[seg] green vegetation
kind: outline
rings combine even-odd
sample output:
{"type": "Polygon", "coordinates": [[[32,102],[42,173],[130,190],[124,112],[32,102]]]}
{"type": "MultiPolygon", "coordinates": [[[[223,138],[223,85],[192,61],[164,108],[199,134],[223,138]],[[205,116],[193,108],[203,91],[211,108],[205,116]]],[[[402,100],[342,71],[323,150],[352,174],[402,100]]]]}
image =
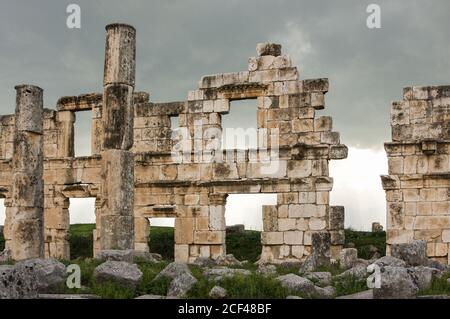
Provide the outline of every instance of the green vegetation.
{"type": "Polygon", "coordinates": [[[336,296],[343,296],[357,293],[363,291],[367,290],[367,283],[365,279],[360,279],[356,277],[352,276],[346,276],[345,278],[339,279],[334,280],[332,284],[336,289],[336,296]]]}
{"type": "MultiPolygon", "coordinates": [[[[226,239],[227,253],[233,254],[238,260],[247,260],[251,263],[255,262],[259,257],[261,251],[260,232],[247,230],[242,233],[233,233],[227,234],[226,239]]],[[[366,259],[371,257],[370,247],[373,246],[377,248],[383,257],[385,254],[385,232],[374,233],[370,232],[362,232],[349,229],[345,230],[346,242],[347,247],[349,243],[353,243],[357,249],[359,257],[366,259]]],[[[70,234],[70,249],[72,258],[87,257],[92,257],[92,232],[95,227],[95,224],[77,224],[71,225],[70,234]]],[[[161,254],[164,260],[173,260],[174,256],[174,231],[173,227],[163,227],[151,226],[149,243],[150,251],[161,254]]],[[[0,247],[2,247],[3,242],[0,236],[0,247]]]]}
{"type": "Polygon", "coordinates": [[[70,244],[70,248],[71,258],[74,259],[82,257],[92,257],[93,253],[93,231],[95,227],[95,224],[77,224],[75,225],[71,225],[70,230],[70,238],[69,240],[70,244]]]}
{"type": "Polygon", "coordinates": [[[165,260],[174,260],[174,227],[164,227],[152,226],[150,231],[149,248],[151,252],[159,253],[163,258],[165,260]]]}
{"type": "MultiPolygon", "coordinates": [[[[220,282],[220,286],[227,290],[228,298],[241,299],[283,299],[290,295],[299,295],[299,294],[283,287],[281,285],[274,277],[265,277],[256,273],[253,273],[248,276],[237,275],[231,278],[225,278],[220,282]]],[[[209,281],[201,275],[201,271],[199,269],[195,269],[191,268],[194,275],[199,281],[188,294],[188,298],[192,298],[196,299],[203,298],[207,298],[210,291],[217,283],[213,281],[209,281]]]]}
{"type": "Polygon", "coordinates": [[[447,281],[448,278],[450,278],[450,273],[447,273],[442,276],[442,278],[433,278],[432,284],[431,288],[424,290],[419,291],[418,295],[438,295],[445,294],[450,296],[450,285],[447,281]]]}
{"type": "Polygon", "coordinates": [[[227,234],[226,239],[226,245],[227,253],[232,254],[239,260],[247,260],[252,263],[258,260],[261,253],[262,248],[260,236],[260,232],[247,230],[242,233],[233,233],[227,234]]]}
{"type": "MultiPolygon", "coordinates": [[[[240,260],[247,260],[254,263],[258,258],[261,251],[260,232],[256,231],[246,231],[243,233],[234,233],[228,234],[226,240],[227,248],[227,252],[233,255],[240,260]]],[[[92,257],[92,243],[93,241],[92,232],[95,227],[95,224],[76,224],[71,226],[70,231],[70,244],[71,258],[88,257],[92,257]]],[[[165,227],[151,226],[149,245],[150,251],[161,254],[164,260],[174,260],[174,231],[173,227],[165,227]]]]}
{"type": "MultiPolygon", "coordinates": [[[[174,236],[173,227],[151,227],[150,243],[150,250],[161,254],[165,261],[160,263],[148,263],[137,260],[137,265],[143,273],[142,281],[136,290],[131,289],[112,282],[98,283],[93,279],[94,269],[102,262],[92,259],[92,231],[96,225],[90,224],[72,225],[70,231],[70,246],[72,257],[72,261],[62,261],[66,264],[77,263],[81,269],[82,289],[69,290],[64,284],[56,289],[55,293],[89,293],[98,295],[103,298],[120,299],[133,298],[145,294],[166,295],[170,284],[170,279],[164,278],[154,280],[157,275],[173,258],[174,236]]],[[[232,254],[240,260],[249,260],[241,267],[249,270],[253,273],[248,276],[238,275],[232,278],[227,278],[220,281],[220,286],[227,290],[228,298],[274,299],[285,298],[289,295],[296,295],[302,297],[307,297],[285,288],[272,276],[266,277],[261,275],[256,272],[257,267],[254,263],[258,258],[261,251],[260,232],[254,231],[246,231],[242,233],[233,233],[227,234],[227,252],[232,254]]],[[[385,233],[359,232],[350,229],[346,231],[346,247],[352,242],[358,250],[359,257],[369,258],[372,253],[370,249],[371,244],[376,247],[383,255],[385,251],[385,233]]],[[[210,291],[217,283],[208,280],[203,276],[201,267],[191,265],[190,269],[198,281],[188,294],[187,298],[207,298],[210,291]]],[[[349,276],[345,278],[334,279],[332,284],[336,289],[336,296],[346,295],[356,293],[367,289],[366,281],[349,276]]],[[[450,285],[446,282],[450,274],[446,274],[442,279],[435,278],[430,289],[419,291],[420,295],[450,294],[450,285]]],[[[296,264],[277,265],[278,276],[291,273],[297,274],[299,268],[296,264]]],[[[338,264],[316,270],[329,272],[336,275],[342,272],[338,264]]],[[[3,234],[0,234],[0,251],[4,246],[3,234]]]]}
{"type": "Polygon", "coordinates": [[[382,256],[384,256],[386,252],[386,232],[369,232],[357,231],[350,229],[345,229],[345,247],[348,247],[350,243],[353,243],[358,251],[358,257],[365,259],[370,259],[373,253],[370,250],[372,246],[376,247],[382,256]]]}

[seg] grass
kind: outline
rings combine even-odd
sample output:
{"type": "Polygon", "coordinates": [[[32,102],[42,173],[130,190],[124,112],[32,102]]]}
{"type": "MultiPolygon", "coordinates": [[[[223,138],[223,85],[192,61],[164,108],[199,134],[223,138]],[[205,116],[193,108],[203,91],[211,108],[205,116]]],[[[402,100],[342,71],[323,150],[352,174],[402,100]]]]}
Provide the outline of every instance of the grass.
{"type": "MultiPolygon", "coordinates": [[[[252,263],[258,260],[262,248],[260,238],[260,232],[256,231],[246,231],[243,233],[234,233],[228,234],[226,239],[227,253],[233,254],[238,260],[247,260],[252,263]]],[[[71,258],[74,259],[81,257],[92,257],[92,232],[95,227],[95,224],[76,224],[70,226],[70,244],[71,258]]],[[[174,260],[174,231],[173,227],[166,227],[152,226],[150,232],[149,245],[150,251],[161,254],[164,260],[174,260]]]]}
{"type": "MultiPolygon", "coordinates": [[[[85,293],[96,294],[102,298],[115,299],[127,299],[146,294],[166,295],[171,280],[164,278],[154,280],[156,276],[173,258],[173,251],[174,241],[172,227],[152,227],[150,235],[150,251],[162,254],[165,261],[160,263],[148,263],[137,261],[138,266],[143,274],[143,278],[136,290],[112,282],[98,283],[93,278],[94,269],[102,262],[90,258],[92,254],[92,230],[96,227],[92,224],[84,224],[82,225],[72,225],[70,231],[70,241],[72,257],[72,261],[63,261],[66,265],[72,263],[79,264],[81,271],[81,289],[69,289],[63,285],[55,289],[54,293],[85,293]]],[[[266,277],[256,273],[257,266],[253,262],[257,260],[261,250],[260,233],[256,231],[245,231],[244,233],[227,235],[227,252],[232,254],[240,260],[250,261],[241,267],[249,270],[253,273],[248,276],[238,275],[232,278],[227,278],[218,283],[206,279],[203,275],[200,267],[191,265],[190,269],[198,281],[188,294],[187,298],[196,299],[209,297],[209,292],[216,284],[226,289],[228,298],[269,299],[283,299],[290,295],[307,297],[283,287],[273,276],[266,277]]],[[[376,246],[384,255],[385,233],[359,232],[349,229],[346,232],[346,245],[351,242],[355,244],[360,257],[368,258],[370,245],[376,246]]],[[[341,279],[334,279],[332,284],[336,289],[336,296],[347,295],[367,290],[366,281],[349,276],[341,279]]],[[[446,282],[450,275],[447,274],[440,279],[435,278],[430,289],[420,291],[419,295],[427,295],[450,294],[450,285],[446,282]]],[[[278,276],[291,273],[298,274],[298,265],[277,265],[278,276]]],[[[326,271],[336,275],[342,272],[337,263],[332,266],[318,269],[317,271],[326,271]]],[[[0,233],[0,248],[3,249],[4,244],[3,235],[0,233]]]]}
{"type": "Polygon", "coordinates": [[[150,232],[149,244],[149,248],[151,252],[159,253],[163,258],[165,260],[174,260],[174,227],[164,227],[152,226],[150,232]]]}
{"type": "Polygon", "coordinates": [[[188,298],[198,299],[199,298],[207,298],[210,291],[215,285],[219,285],[227,290],[227,297],[237,299],[283,299],[290,295],[297,295],[297,294],[281,286],[281,284],[272,277],[265,277],[255,273],[248,276],[237,275],[231,278],[226,278],[217,283],[213,281],[209,281],[200,275],[196,276],[199,281],[188,294],[188,298]]]}
{"type": "Polygon", "coordinates": [[[345,229],[345,246],[348,247],[349,243],[353,243],[358,251],[358,257],[365,259],[370,259],[371,257],[370,246],[375,246],[383,257],[386,252],[386,232],[369,232],[357,231],[350,229],[345,229]]]}
{"type": "MultiPolygon", "coordinates": [[[[233,233],[227,234],[226,239],[227,253],[233,254],[238,260],[247,260],[251,263],[257,261],[261,252],[260,232],[247,230],[242,233],[233,233]]],[[[377,247],[383,257],[385,254],[385,232],[374,233],[370,232],[363,232],[347,229],[345,232],[346,241],[345,245],[347,246],[351,243],[355,244],[360,258],[368,259],[371,257],[370,248],[371,245],[377,247]]],[[[74,259],[84,257],[90,258],[92,255],[93,246],[92,232],[95,227],[95,224],[77,224],[70,227],[70,244],[71,258],[74,259]]],[[[174,229],[171,227],[163,227],[151,226],[149,242],[150,251],[161,254],[164,260],[173,260],[174,256],[174,229]]],[[[0,233],[0,251],[4,249],[4,241],[3,234],[0,233]]],[[[286,271],[280,270],[284,273],[286,271]]]]}
{"type": "Polygon", "coordinates": [[[226,245],[227,253],[232,254],[239,260],[247,260],[252,263],[258,260],[262,250],[261,239],[261,232],[247,230],[242,233],[231,233],[226,235],[226,245]]]}
{"type": "Polygon", "coordinates": [[[450,283],[447,282],[447,279],[450,278],[450,273],[446,273],[441,277],[443,278],[433,278],[432,284],[430,288],[425,290],[420,290],[418,294],[419,295],[442,295],[442,294],[450,296],[450,283]]]}
{"type": "Polygon", "coordinates": [[[343,296],[357,293],[368,289],[366,280],[364,279],[360,279],[354,276],[346,276],[345,278],[339,279],[334,280],[332,284],[336,289],[336,296],[343,296]]]}
{"type": "MultiPolygon", "coordinates": [[[[152,264],[138,261],[138,266],[144,275],[140,284],[135,290],[111,282],[97,283],[93,277],[94,270],[101,262],[92,258],[92,232],[95,227],[94,223],[71,225],[70,232],[70,247],[72,260],[63,263],[75,263],[80,266],[81,274],[82,288],[73,290],[63,287],[57,289],[59,293],[90,293],[98,295],[103,298],[120,299],[133,298],[137,296],[147,294],[166,295],[170,282],[169,278],[153,279],[174,257],[174,229],[170,227],[151,227],[149,242],[150,251],[163,255],[164,262],[152,264]]],[[[232,278],[226,278],[220,282],[220,286],[227,290],[228,298],[240,298],[259,299],[263,298],[276,299],[285,298],[289,295],[305,296],[285,288],[273,277],[266,277],[256,273],[257,266],[253,263],[258,260],[261,251],[260,232],[256,231],[245,231],[241,233],[231,233],[226,236],[227,253],[231,253],[239,260],[249,261],[241,267],[249,270],[253,273],[249,276],[238,275],[232,278]]],[[[358,232],[350,229],[346,231],[346,245],[351,242],[355,244],[360,257],[368,259],[370,245],[376,246],[383,255],[385,251],[385,233],[358,232]]],[[[188,294],[187,298],[207,298],[210,291],[217,283],[213,281],[208,281],[202,274],[201,268],[194,266],[190,266],[193,274],[199,281],[188,294]]],[[[350,277],[333,281],[338,296],[359,292],[367,289],[365,281],[350,277]]],[[[425,294],[436,294],[444,292],[450,293],[450,289],[445,278],[435,280],[431,289],[420,293],[425,294]]],[[[277,265],[278,276],[290,273],[298,274],[298,266],[292,265],[277,265]]],[[[317,270],[330,272],[335,275],[340,273],[339,265],[335,265],[317,270]]],[[[0,251],[4,246],[3,234],[0,234],[0,251]]]]}

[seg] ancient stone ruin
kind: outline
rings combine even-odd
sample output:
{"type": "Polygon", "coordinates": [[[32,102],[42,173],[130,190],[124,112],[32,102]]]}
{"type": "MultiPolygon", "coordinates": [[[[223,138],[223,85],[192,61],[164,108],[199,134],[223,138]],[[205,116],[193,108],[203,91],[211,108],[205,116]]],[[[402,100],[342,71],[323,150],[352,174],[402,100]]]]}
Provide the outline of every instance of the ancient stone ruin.
{"type": "Polygon", "coordinates": [[[404,89],[402,102],[393,102],[391,112],[392,136],[392,142],[384,144],[388,157],[389,175],[382,177],[383,186],[386,192],[387,206],[387,254],[392,244],[409,243],[416,239],[427,240],[427,255],[442,263],[450,264],[450,199],[449,195],[450,179],[450,86],[433,86],[429,87],[408,87],[404,89]]]}
{"type": "Polygon", "coordinates": [[[134,92],[135,72],[136,33],[133,27],[122,24],[107,25],[103,94],[88,94],[60,98],[55,109],[42,109],[42,89],[30,86],[18,86],[16,115],[0,116],[0,197],[5,198],[6,212],[5,235],[7,252],[16,260],[42,256],[69,259],[69,198],[96,197],[96,228],[94,232],[94,254],[111,249],[148,251],[149,217],[175,217],[175,261],[192,262],[198,257],[217,257],[225,255],[225,207],[228,194],[241,193],[277,193],[277,206],[264,206],[261,261],[276,262],[305,260],[311,251],[312,233],[326,233],[333,258],[337,258],[344,242],[344,207],[329,207],[329,194],[334,183],[328,172],[329,160],[347,158],[347,147],[339,143],[339,133],[332,132],[332,119],[326,116],[316,116],[316,111],[324,109],[324,96],[328,89],[327,79],[299,80],[298,70],[276,44],[258,44],[256,57],[250,57],[247,71],[203,76],[196,90],[189,92],[187,101],[160,103],[150,102],[148,93],[134,92]],[[221,116],[230,112],[230,101],[254,98],[257,109],[258,148],[224,150],[221,146],[222,125],[221,116]],[[77,112],[86,110],[92,113],[92,157],[74,157],[74,124],[77,112]],[[171,128],[171,117],[178,117],[180,126],[177,130],[171,128]]]}

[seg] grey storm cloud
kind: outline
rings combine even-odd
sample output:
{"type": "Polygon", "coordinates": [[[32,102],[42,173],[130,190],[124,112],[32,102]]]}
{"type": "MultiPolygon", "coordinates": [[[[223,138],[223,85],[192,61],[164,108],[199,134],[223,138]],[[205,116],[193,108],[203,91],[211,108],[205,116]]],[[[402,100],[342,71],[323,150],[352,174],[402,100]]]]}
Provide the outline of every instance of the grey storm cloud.
{"type": "Polygon", "coordinates": [[[389,110],[391,101],[401,99],[403,86],[415,85],[449,84],[450,80],[449,2],[445,0],[429,2],[421,1],[301,1],[297,0],[271,1],[205,1],[120,1],[116,0],[88,1],[0,1],[0,114],[12,113],[14,109],[14,85],[26,82],[41,86],[45,91],[45,106],[53,108],[59,96],[74,95],[90,92],[102,92],[102,82],[105,24],[118,21],[134,25],[138,32],[137,73],[137,89],[149,91],[153,101],[184,100],[188,90],[194,89],[202,75],[243,70],[247,68],[247,58],[254,55],[256,43],[270,41],[282,43],[284,53],[290,54],[295,64],[299,67],[301,78],[327,77],[330,81],[330,91],[327,95],[327,109],[321,112],[333,116],[335,129],[341,133],[342,142],[355,147],[379,147],[389,139],[389,110]],[[80,4],[82,17],[82,29],[71,29],[66,28],[66,6],[71,3],[80,4]],[[380,4],[382,28],[374,30],[366,28],[366,6],[373,2],[380,4]]]}

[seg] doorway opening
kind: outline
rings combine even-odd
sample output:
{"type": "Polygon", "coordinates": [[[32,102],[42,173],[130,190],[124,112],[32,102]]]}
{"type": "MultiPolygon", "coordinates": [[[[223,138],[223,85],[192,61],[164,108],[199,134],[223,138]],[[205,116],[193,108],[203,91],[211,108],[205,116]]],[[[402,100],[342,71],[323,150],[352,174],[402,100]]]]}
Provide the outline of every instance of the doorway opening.
{"type": "Polygon", "coordinates": [[[174,232],[175,218],[149,218],[150,228],[150,234],[148,243],[150,252],[160,254],[164,260],[174,260],[174,246],[175,248],[174,232]]]}
{"type": "Polygon", "coordinates": [[[69,212],[70,228],[70,252],[71,260],[80,257],[88,258],[93,256],[93,231],[95,228],[95,202],[96,198],[70,198],[69,212]]]}
{"type": "Polygon", "coordinates": [[[226,241],[227,253],[233,254],[238,260],[247,260],[251,262],[257,261],[261,253],[262,248],[261,241],[261,232],[263,229],[263,206],[277,204],[277,194],[230,194],[227,199],[225,212],[226,230],[226,241]]]}

